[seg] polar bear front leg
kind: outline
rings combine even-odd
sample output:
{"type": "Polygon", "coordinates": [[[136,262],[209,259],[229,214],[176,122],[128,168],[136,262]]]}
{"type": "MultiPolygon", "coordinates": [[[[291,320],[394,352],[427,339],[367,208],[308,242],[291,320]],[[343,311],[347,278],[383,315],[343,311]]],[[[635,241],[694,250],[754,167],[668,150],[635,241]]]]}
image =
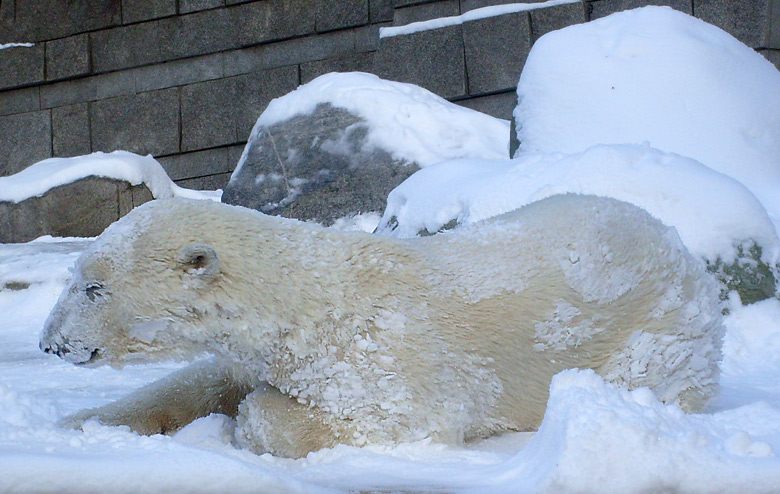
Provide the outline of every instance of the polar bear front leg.
{"type": "Polygon", "coordinates": [[[249,394],[239,407],[237,435],[239,443],[257,454],[270,453],[277,456],[292,458],[304,457],[310,452],[334,446],[344,440],[349,431],[345,424],[332,420],[320,409],[300,403],[295,399],[283,394],[277,389],[265,383],[249,394]]]}
{"type": "Polygon", "coordinates": [[[79,429],[86,420],[95,419],[104,424],[113,426],[126,425],[139,434],[148,435],[174,432],[196,419],[214,413],[222,413],[235,418],[238,411],[239,403],[255,388],[259,385],[259,381],[236,370],[231,363],[214,360],[206,360],[194,364],[150,384],[116,401],[101,407],[85,410],[64,418],[58,422],[60,426],[79,429]]]}

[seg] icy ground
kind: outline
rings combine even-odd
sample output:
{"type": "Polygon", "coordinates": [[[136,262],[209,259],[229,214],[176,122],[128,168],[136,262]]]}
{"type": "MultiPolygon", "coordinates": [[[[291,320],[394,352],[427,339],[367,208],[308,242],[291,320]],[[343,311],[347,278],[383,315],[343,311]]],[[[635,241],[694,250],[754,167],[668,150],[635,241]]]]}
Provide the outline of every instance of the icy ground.
{"type": "Polygon", "coordinates": [[[65,492],[344,492],[348,491],[447,492],[780,492],[780,361],[780,301],[772,299],[746,307],[733,300],[727,322],[721,394],[705,415],[684,415],[677,407],[661,405],[646,389],[630,392],[613,388],[591,372],[566,371],[555,378],[546,417],[539,432],[510,434],[458,449],[425,442],[386,448],[359,448],[340,446],[295,461],[251,454],[232,445],[233,421],[221,415],[200,419],[173,436],[141,437],[124,428],[89,423],[85,431],[64,430],[55,424],[59,418],[84,408],[103,405],[181,366],[175,363],[121,369],[76,367],[38,349],[38,335],[44,321],[69,276],[69,270],[89,239],[42,239],[26,244],[0,244],[0,493],[65,492]]]}

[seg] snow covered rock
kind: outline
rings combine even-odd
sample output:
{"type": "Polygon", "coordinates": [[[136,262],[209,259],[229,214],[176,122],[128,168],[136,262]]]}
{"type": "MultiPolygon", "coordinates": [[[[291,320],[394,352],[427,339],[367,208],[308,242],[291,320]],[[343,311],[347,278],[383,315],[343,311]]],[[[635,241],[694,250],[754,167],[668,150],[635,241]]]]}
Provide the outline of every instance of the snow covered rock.
{"type": "Polygon", "coordinates": [[[666,224],[676,228],[683,242],[692,253],[705,260],[729,289],[737,289],[746,303],[774,296],[780,258],[780,242],[774,226],[763,206],[744,185],[693,160],[640,145],[594,146],[583,153],[569,154],[523,153],[513,160],[456,160],[429,167],[415,174],[390,193],[387,208],[377,229],[378,233],[398,237],[426,235],[501,214],[552,195],[570,192],[612,197],[641,207],[666,224]]]}
{"type": "Polygon", "coordinates": [[[99,235],[105,228],[135,207],[154,198],[181,196],[196,198],[215,198],[215,193],[195,191],[180,188],[171,181],[159,163],[150,156],[141,156],[123,151],[109,153],[97,153],[71,158],[52,158],[36,163],[14,175],[0,178],[0,243],[25,242],[44,235],[67,237],[93,237],[99,235]]]}
{"type": "Polygon", "coordinates": [[[332,73],[324,75],[288,94],[271,102],[254,127],[243,154],[223,195],[223,202],[253,208],[266,213],[331,224],[339,218],[357,213],[380,212],[384,209],[387,193],[421,167],[459,157],[501,157],[507,152],[508,126],[506,122],[450,103],[428,91],[413,85],[387,81],[365,73],[332,73]]]}
{"type": "Polygon", "coordinates": [[[29,198],[18,203],[7,201],[0,201],[0,243],[26,242],[44,235],[50,235],[58,237],[93,237],[98,235],[109,225],[136,206],[153,198],[144,184],[132,186],[127,182],[108,178],[94,177],[86,177],[75,182],[54,187],[42,196],[29,198]]]}
{"type": "Polygon", "coordinates": [[[541,37],[532,48],[518,84],[518,105],[514,111],[520,152],[551,152],[578,153],[598,144],[648,143],[658,149],[690,157],[719,172],[739,180],[762,202],[776,225],[780,224],[780,72],[761,55],[720,29],[695,18],[666,7],[647,7],[622,12],[588,23],[568,27],[541,37]]]}

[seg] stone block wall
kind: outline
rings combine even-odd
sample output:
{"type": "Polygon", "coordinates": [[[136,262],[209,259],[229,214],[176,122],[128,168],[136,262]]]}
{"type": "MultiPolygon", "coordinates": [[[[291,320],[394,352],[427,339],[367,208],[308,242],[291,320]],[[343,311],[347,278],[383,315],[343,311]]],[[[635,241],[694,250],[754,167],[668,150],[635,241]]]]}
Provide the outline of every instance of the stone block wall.
{"type": "Polygon", "coordinates": [[[467,21],[408,34],[393,35],[392,28],[428,20],[461,15],[478,8],[517,2],[502,0],[68,0],[0,0],[0,43],[30,43],[34,46],[0,49],[0,176],[13,174],[41,159],[120,149],[156,156],[176,182],[185,187],[211,189],[225,186],[254,123],[270,100],[330,71],[366,71],[388,79],[418,84],[459,104],[508,119],[515,104],[514,89],[532,42],[549,31],[643,5],[666,5],[716,24],[780,65],[780,0],[582,0],[555,6],[537,5],[531,10],[467,21]]]}

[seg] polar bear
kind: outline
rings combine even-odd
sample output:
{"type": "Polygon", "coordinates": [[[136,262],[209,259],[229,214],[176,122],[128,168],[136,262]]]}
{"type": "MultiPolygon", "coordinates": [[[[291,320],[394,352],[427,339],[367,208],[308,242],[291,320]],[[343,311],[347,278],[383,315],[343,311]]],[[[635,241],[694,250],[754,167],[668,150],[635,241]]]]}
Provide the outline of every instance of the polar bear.
{"type": "Polygon", "coordinates": [[[65,422],[75,427],[91,417],[110,425],[126,424],[143,435],[171,431],[215,411],[237,417],[237,442],[255,452],[294,457],[337,444],[390,444],[427,438],[454,444],[509,430],[533,430],[542,422],[552,375],[569,368],[592,368],[609,381],[632,388],[648,386],[665,402],[678,403],[686,410],[699,410],[716,390],[723,327],[716,284],[684,247],[675,232],[637,207],[614,199],[561,194],[494,218],[436,236],[401,240],[354,232],[343,232],[225,204],[182,199],[156,200],[136,209],[107,229],[77,261],[73,278],[49,316],[41,336],[41,349],[79,365],[115,364],[213,355],[116,402],[71,416],[65,422]]]}

